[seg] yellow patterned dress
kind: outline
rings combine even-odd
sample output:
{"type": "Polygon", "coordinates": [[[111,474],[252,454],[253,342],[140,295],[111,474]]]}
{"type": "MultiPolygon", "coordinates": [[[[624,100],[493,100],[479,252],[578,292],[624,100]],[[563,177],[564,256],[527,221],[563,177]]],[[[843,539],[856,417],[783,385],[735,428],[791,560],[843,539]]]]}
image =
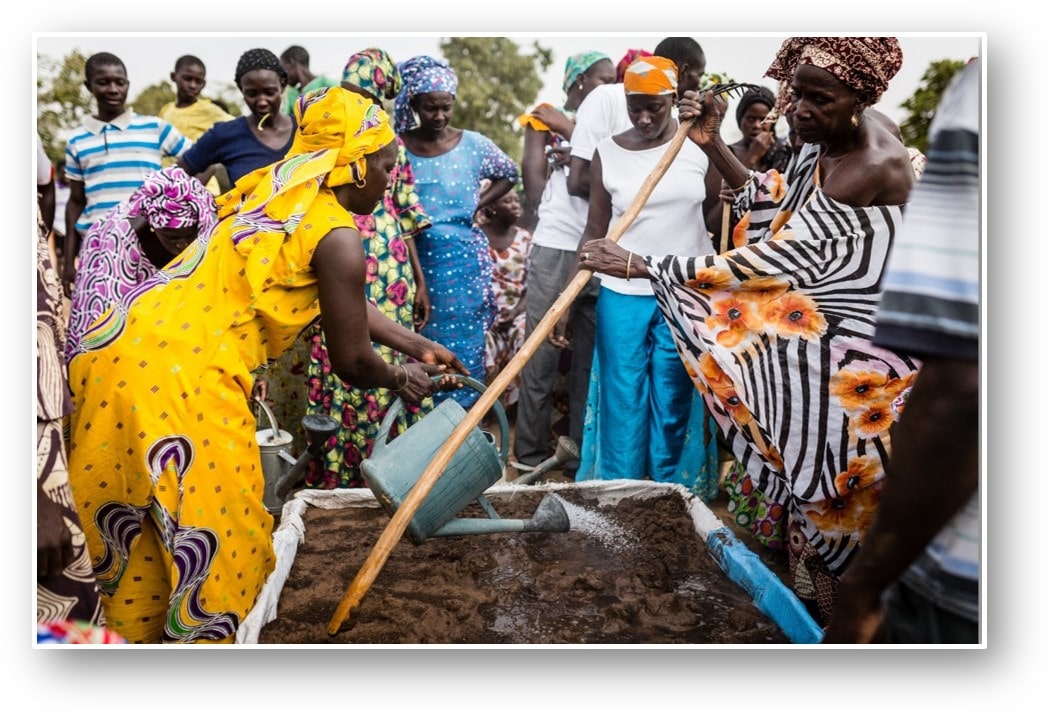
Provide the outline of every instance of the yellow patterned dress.
{"type": "Polygon", "coordinates": [[[230,642],[274,566],[271,534],[273,519],[262,503],[264,480],[255,436],[256,422],[248,403],[255,368],[278,357],[319,313],[315,274],[309,263],[319,240],[336,227],[354,227],[353,217],[337,203],[330,189],[321,188],[306,212],[276,226],[268,224],[264,209],[228,217],[218,226],[209,243],[197,242],[145,284],[129,311],[111,310],[92,326],[83,340],[89,351],[74,357],[69,369],[76,410],[72,418],[70,475],[110,626],[133,642],[230,642]]]}

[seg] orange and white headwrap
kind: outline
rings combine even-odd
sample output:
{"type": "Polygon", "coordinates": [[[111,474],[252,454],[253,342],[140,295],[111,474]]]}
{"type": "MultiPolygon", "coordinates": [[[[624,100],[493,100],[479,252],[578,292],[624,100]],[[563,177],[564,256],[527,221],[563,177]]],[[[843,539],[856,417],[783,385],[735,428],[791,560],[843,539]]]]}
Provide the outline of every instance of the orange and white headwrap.
{"type": "Polygon", "coordinates": [[[637,58],[625,71],[624,88],[626,95],[636,94],[655,95],[675,94],[677,87],[678,70],[676,65],[671,59],[655,56],[637,58]]]}

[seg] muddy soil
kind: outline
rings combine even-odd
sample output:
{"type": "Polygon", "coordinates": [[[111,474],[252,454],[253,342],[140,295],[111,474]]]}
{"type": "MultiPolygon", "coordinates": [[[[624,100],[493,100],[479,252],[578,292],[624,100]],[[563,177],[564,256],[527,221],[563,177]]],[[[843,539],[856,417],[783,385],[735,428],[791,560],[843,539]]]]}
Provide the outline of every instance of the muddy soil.
{"type": "MultiPolygon", "coordinates": [[[[352,617],[332,637],[326,632],[334,611],[390,519],[383,510],[369,506],[329,510],[310,506],[304,515],[306,539],[299,549],[279,601],[278,618],[261,629],[258,644],[623,644],[784,644],[789,640],[717,566],[699,537],[681,498],[674,494],[629,499],[601,506],[592,496],[564,491],[560,496],[570,517],[571,532],[554,534],[538,533],[494,534],[429,539],[417,547],[406,535],[394,550],[352,617]]],[[[543,494],[527,491],[490,499],[501,517],[529,518],[543,494]]],[[[466,517],[485,517],[474,504],[460,514],[466,517]]]]}

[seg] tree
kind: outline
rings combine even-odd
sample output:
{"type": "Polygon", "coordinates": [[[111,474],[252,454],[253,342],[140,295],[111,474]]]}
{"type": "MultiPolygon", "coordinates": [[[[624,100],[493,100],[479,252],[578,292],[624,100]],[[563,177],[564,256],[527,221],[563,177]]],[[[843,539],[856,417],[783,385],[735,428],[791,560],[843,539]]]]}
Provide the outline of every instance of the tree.
{"type": "Polygon", "coordinates": [[[454,113],[456,125],[483,133],[518,163],[522,160],[522,130],[514,120],[532,105],[542,87],[541,73],[552,64],[552,52],[534,41],[532,53],[523,54],[516,41],[503,37],[456,37],[442,40],[439,47],[457,75],[458,87],[454,113]]]}
{"type": "Polygon", "coordinates": [[[945,59],[931,62],[921,79],[921,84],[911,97],[899,105],[910,113],[900,127],[903,141],[907,146],[914,146],[923,153],[928,152],[928,133],[930,125],[943,93],[956,73],[966,64],[962,61],[945,59]]]}
{"type": "Polygon", "coordinates": [[[162,107],[169,102],[175,101],[177,95],[169,82],[165,81],[148,86],[139,93],[131,104],[131,108],[138,114],[154,116],[158,115],[162,107]]]}
{"type": "Polygon", "coordinates": [[[94,109],[94,99],[85,86],[84,69],[87,57],[76,49],[60,61],[38,54],[37,101],[37,127],[46,152],[52,162],[56,163],[64,158],[65,142],[72,130],[80,124],[86,116],[90,116],[94,109]]]}

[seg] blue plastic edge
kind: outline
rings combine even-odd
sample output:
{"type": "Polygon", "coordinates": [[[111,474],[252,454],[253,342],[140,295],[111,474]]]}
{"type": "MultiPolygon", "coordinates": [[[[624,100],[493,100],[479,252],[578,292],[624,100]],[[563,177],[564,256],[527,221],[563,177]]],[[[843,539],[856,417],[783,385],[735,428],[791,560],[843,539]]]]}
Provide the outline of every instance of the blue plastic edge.
{"type": "Polygon", "coordinates": [[[759,557],[738,540],[727,527],[711,530],[707,535],[707,548],[727,576],[751,595],[758,609],[776,623],[794,644],[816,644],[822,641],[823,631],[810,615],[800,601],[762,561],[759,557]]]}

